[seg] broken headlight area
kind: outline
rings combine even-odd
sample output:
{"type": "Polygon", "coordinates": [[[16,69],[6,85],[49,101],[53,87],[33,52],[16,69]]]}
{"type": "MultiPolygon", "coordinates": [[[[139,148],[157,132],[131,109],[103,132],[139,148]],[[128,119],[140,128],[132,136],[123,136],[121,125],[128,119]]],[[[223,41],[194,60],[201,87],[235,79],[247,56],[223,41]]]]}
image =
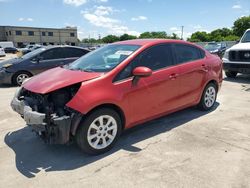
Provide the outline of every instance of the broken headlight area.
{"type": "Polygon", "coordinates": [[[13,110],[19,113],[24,119],[27,124],[48,143],[53,144],[62,144],[66,143],[70,140],[71,130],[78,126],[75,123],[80,121],[81,115],[77,112],[69,108],[65,105],[74,97],[80,87],[81,83],[79,83],[45,94],[40,94],[29,91],[24,88],[20,88],[16,93],[11,103],[13,110]]]}

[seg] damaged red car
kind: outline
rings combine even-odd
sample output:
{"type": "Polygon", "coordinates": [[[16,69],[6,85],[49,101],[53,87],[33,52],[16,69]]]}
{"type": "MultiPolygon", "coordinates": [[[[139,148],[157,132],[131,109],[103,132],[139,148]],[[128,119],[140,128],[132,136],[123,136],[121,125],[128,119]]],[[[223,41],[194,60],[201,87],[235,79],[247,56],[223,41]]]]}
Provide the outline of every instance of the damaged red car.
{"type": "Polygon", "coordinates": [[[123,130],[170,113],[192,106],[197,106],[202,110],[210,110],[215,104],[218,91],[222,82],[222,63],[219,57],[214,56],[200,47],[188,42],[177,40],[147,39],[143,40],[133,40],[120,42],[107,45],[82,57],[71,64],[49,70],[26,81],[17,91],[11,103],[12,108],[22,116],[27,124],[49,144],[64,144],[74,139],[81,149],[90,154],[99,154],[110,150],[123,130]]]}

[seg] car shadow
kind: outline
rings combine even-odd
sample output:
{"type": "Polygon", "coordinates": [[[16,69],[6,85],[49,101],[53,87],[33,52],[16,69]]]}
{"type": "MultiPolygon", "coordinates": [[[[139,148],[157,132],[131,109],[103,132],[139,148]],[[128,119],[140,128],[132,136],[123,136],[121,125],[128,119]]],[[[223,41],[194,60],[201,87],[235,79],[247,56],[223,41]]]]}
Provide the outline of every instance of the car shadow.
{"type": "Polygon", "coordinates": [[[124,132],[121,137],[112,150],[104,154],[96,156],[90,156],[80,151],[76,144],[67,145],[47,145],[33,133],[31,131],[28,127],[23,128],[16,131],[7,133],[4,140],[7,145],[15,152],[16,169],[23,175],[28,178],[33,178],[42,170],[47,172],[54,171],[71,170],[79,168],[92,163],[98,160],[100,160],[122,149],[131,152],[140,152],[142,149],[132,145],[149,138],[171,130],[186,123],[213,111],[220,105],[216,103],[214,108],[210,111],[206,112],[197,110],[196,108],[189,108],[152,121],[139,125],[124,132]]]}
{"type": "Polygon", "coordinates": [[[250,75],[244,74],[246,75],[240,74],[235,78],[231,78],[225,77],[224,80],[225,81],[233,82],[237,83],[246,84],[250,84],[250,75]]]}
{"type": "Polygon", "coordinates": [[[0,88],[9,88],[18,87],[10,84],[9,84],[0,84],[0,88]]]}

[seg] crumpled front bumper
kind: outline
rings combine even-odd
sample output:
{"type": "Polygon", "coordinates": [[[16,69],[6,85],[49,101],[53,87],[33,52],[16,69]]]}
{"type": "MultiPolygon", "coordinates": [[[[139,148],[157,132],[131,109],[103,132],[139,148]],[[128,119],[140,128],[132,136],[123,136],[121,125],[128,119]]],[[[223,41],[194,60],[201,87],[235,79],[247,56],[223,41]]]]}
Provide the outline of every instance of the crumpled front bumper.
{"type": "Polygon", "coordinates": [[[20,94],[22,88],[18,88],[13,99],[12,98],[11,105],[12,109],[23,117],[25,121],[28,125],[46,125],[45,121],[44,123],[45,118],[45,114],[44,113],[40,113],[32,110],[32,108],[22,100],[19,100],[18,97],[20,94]]]}
{"type": "Polygon", "coordinates": [[[27,124],[29,126],[39,135],[43,137],[46,142],[52,144],[64,144],[68,142],[70,138],[71,117],[69,116],[64,116],[60,117],[56,116],[46,117],[46,114],[35,111],[32,110],[31,106],[24,100],[19,100],[20,93],[22,89],[23,88],[18,88],[12,101],[11,102],[11,106],[14,111],[21,115],[27,124]]]}
{"type": "Polygon", "coordinates": [[[45,117],[46,115],[44,113],[40,113],[32,110],[32,109],[25,101],[21,100],[18,99],[19,93],[20,95],[21,88],[18,88],[12,101],[11,100],[11,105],[12,109],[18,113],[24,118],[25,122],[29,125],[46,125],[45,121],[44,123],[45,117]]]}

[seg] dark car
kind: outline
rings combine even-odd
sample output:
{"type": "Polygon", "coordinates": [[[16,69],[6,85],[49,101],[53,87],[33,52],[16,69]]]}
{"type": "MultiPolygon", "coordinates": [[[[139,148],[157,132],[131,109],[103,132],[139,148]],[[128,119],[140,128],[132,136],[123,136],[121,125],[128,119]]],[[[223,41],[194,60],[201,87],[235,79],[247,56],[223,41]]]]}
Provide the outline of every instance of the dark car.
{"type": "Polygon", "coordinates": [[[89,52],[88,50],[79,47],[63,46],[53,46],[49,47],[43,47],[33,51],[19,58],[16,58],[4,61],[0,65],[0,84],[10,84],[21,85],[24,80],[32,76],[47,70],[58,66],[62,66],[70,63],[89,52]]]}
{"type": "Polygon", "coordinates": [[[8,47],[4,48],[5,53],[13,53],[14,54],[18,52],[17,48],[13,47],[8,47]]]}
{"type": "Polygon", "coordinates": [[[221,43],[211,42],[207,44],[207,46],[206,44],[204,48],[210,52],[210,53],[218,55],[221,59],[222,58],[227,48],[227,47],[226,43],[221,43]]]}
{"type": "Polygon", "coordinates": [[[27,47],[20,50],[22,55],[24,55],[39,48],[44,47],[41,45],[28,45],[27,47]]]}

